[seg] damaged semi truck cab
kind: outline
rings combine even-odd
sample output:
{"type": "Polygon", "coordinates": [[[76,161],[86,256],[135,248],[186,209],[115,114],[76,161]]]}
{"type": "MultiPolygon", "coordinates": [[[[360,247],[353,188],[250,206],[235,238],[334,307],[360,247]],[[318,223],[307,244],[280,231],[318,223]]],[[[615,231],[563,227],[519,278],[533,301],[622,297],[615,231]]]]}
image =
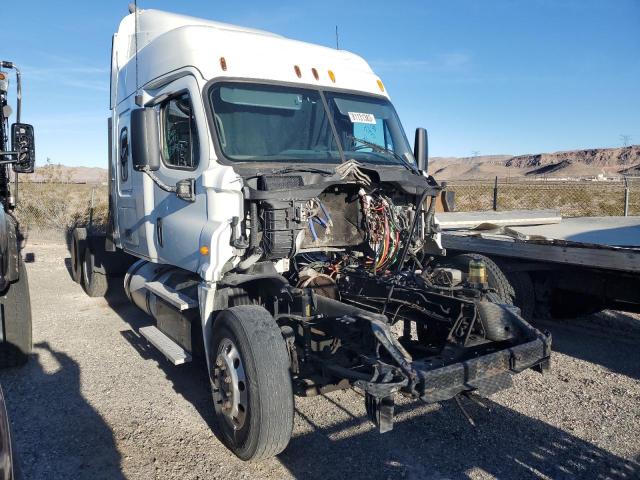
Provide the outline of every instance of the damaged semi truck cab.
{"type": "Polygon", "coordinates": [[[151,10],[137,10],[123,20],[113,42],[109,135],[110,215],[105,237],[81,229],[74,234],[74,265],[88,293],[103,293],[106,277],[118,274],[130,258],[124,282],[128,297],[155,321],[139,332],[176,364],[190,361],[197,353],[205,356],[221,440],[241,459],[257,459],[277,454],[287,446],[292,428],[294,395],[307,396],[353,387],[363,391],[368,415],[382,432],[392,429],[394,399],[398,394],[434,403],[472,392],[487,395],[511,385],[511,375],[529,368],[546,369],[550,355],[550,337],[534,329],[487,284],[485,263],[475,260],[469,273],[445,266],[434,210],[441,186],[426,173],[426,131],[418,129],[412,150],[383,84],[362,58],[347,52],[294,41],[270,33],[151,10]]]}

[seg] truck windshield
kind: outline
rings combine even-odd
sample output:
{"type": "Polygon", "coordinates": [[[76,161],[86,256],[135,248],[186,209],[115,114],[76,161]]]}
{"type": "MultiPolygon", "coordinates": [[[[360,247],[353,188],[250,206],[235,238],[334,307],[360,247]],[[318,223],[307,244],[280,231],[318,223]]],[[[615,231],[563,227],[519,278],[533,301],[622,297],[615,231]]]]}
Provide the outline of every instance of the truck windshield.
{"type": "Polygon", "coordinates": [[[337,163],[341,161],[338,141],[346,158],[373,163],[398,163],[400,157],[413,164],[413,156],[395,111],[388,100],[365,96],[330,92],[324,93],[329,108],[327,112],[321,91],[293,87],[237,83],[215,84],[209,92],[215,127],[221,148],[225,157],[235,161],[275,161],[317,163],[337,163]],[[331,127],[330,117],[336,127],[337,139],[331,127]]]}

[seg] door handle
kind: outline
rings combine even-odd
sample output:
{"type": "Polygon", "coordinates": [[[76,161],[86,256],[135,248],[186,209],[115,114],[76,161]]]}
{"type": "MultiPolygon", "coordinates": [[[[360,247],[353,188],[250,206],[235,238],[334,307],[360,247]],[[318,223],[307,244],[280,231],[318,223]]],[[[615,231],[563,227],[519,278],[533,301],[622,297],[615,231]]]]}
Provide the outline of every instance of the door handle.
{"type": "Polygon", "coordinates": [[[158,217],[156,223],[156,234],[158,243],[160,247],[163,247],[163,221],[162,217],[158,217]]]}

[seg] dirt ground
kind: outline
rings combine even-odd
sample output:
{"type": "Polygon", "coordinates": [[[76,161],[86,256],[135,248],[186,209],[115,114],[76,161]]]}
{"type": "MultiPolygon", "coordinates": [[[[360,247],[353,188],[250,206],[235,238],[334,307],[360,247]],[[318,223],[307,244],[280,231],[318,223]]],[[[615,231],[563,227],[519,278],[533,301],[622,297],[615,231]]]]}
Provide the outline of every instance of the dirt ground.
{"type": "Polygon", "coordinates": [[[28,264],[33,309],[34,353],[27,367],[0,372],[0,382],[4,390],[22,471],[26,479],[201,479],[208,478],[276,479],[289,478],[320,479],[568,478],[640,478],[640,318],[614,311],[566,322],[544,322],[537,325],[553,332],[555,353],[552,370],[543,376],[529,370],[515,378],[515,388],[496,395],[489,401],[490,413],[473,404],[466,405],[478,424],[474,430],[451,401],[438,406],[405,401],[400,403],[395,430],[381,436],[366,420],[362,397],[352,390],[309,399],[296,399],[294,434],[288,449],[276,458],[258,463],[243,463],[230,454],[212,434],[213,411],[204,365],[197,363],[173,367],[136,332],[151,321],[128,302],[117,284],[105,299],[89,299],[70,278],[68,254],[64,244],[32,241],[25,251],[34,253],[35,261],[28,264]]]}

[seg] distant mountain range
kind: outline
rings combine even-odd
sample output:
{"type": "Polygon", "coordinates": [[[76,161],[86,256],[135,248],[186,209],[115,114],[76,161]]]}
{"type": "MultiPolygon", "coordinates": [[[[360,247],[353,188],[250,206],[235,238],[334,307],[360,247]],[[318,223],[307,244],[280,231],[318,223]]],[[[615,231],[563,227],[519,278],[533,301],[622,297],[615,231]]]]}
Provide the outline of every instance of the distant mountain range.
{"type": "MultiPolygon", "coordinates": [[[[429,167],[429,173],[439,180],[467,180],[511,177],[534,178],[548,177],[557,178],[578,178],[603,176],[640,175],[640,144],[628,147],[616,148],[590,149],[515,156],[509,155],[492,155],[460,158],[454,157],[431,157],[429,167]]],[[[72,167],[54,164],[37,167],[34,175],[23,175],[21,180],[40,182],[45,181],[100,184],[107,182],[107,169],[97,167],[72,167]]]]}
{"type": "Polygon", "coordinates": [[[514,156],[508,155],[496,155],[459,158],[445,157],[434,157],[430,160],[429,173],[439,180],[474,179],[486,179],[496,177],[532,177],[575,178],[605,176],[640,175],[640,144],[628,147],[614,148],[590,149],[514,156]]]}

